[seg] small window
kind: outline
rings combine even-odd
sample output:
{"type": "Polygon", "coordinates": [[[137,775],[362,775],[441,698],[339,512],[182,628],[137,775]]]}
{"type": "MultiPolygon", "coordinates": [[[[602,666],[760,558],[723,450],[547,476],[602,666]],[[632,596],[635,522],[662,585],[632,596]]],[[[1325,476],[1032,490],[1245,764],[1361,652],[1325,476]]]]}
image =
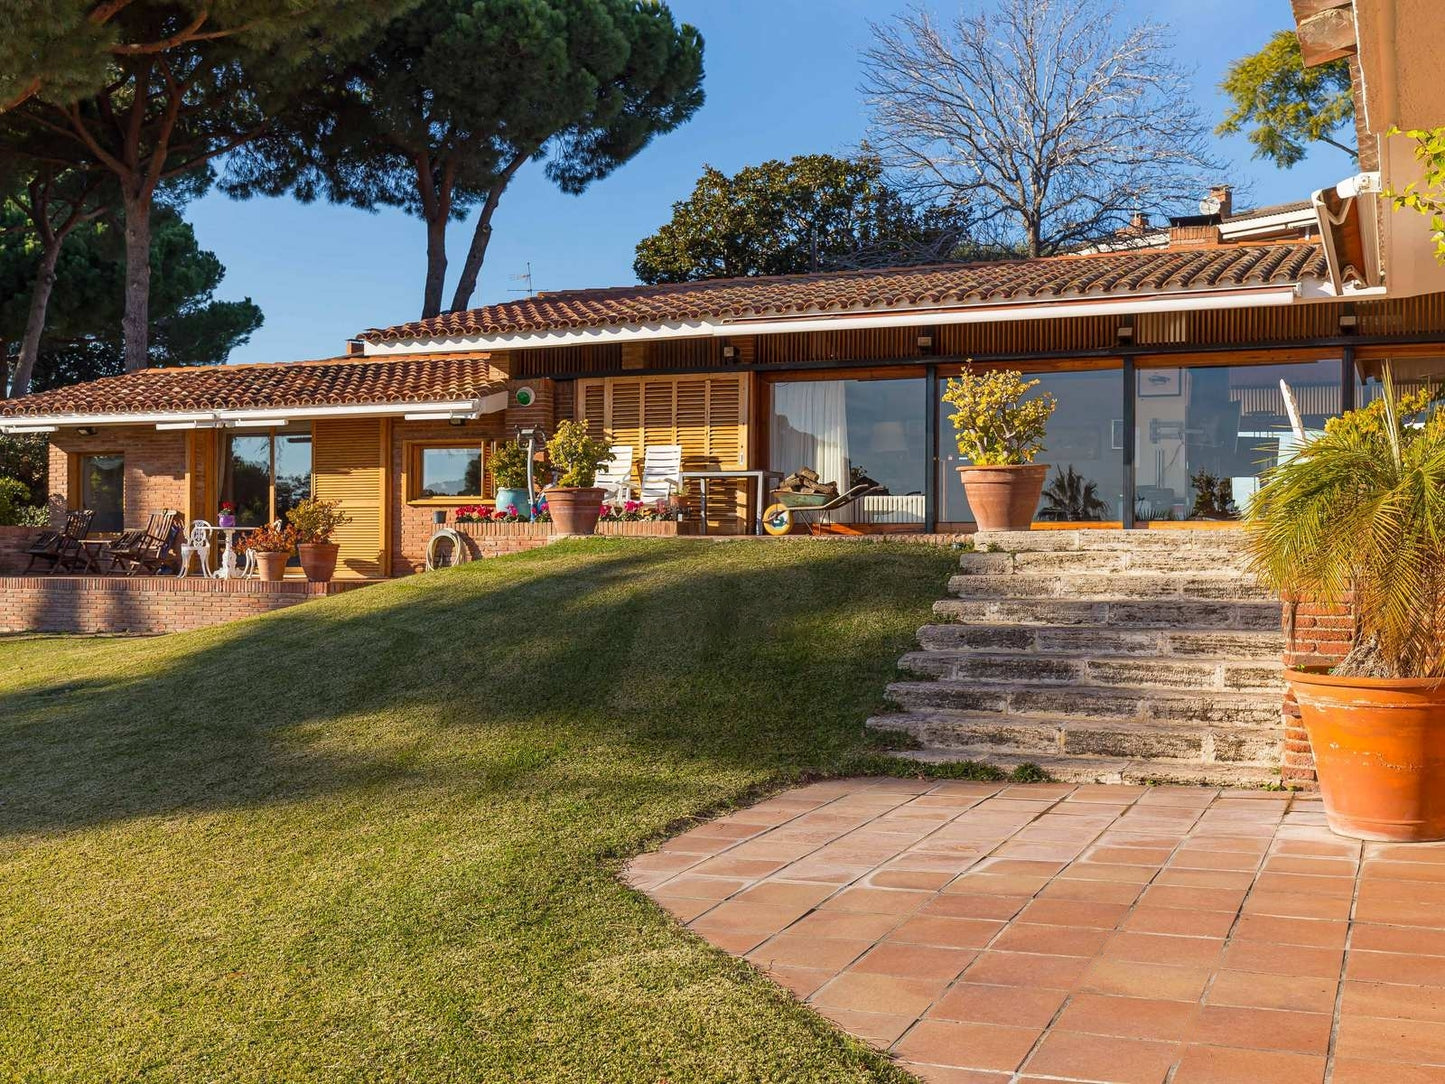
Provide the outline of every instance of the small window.
{"type": "Polygon", "coordinates": [[[459,497],[478,498],[483,496],[483,465],[481,449],[477,446],[460,447],[421,447],[417,454],[417,479],[414,499],[429,499],[459,497]]]}
{"type": "Polygon", "coordinates": [[[124,457],[120,454],[82,456],[80,466],[80,487],[81,507],[93,510],[95,514],[90,529],[97,531],[121,531],[124,526],[124,457]]]}

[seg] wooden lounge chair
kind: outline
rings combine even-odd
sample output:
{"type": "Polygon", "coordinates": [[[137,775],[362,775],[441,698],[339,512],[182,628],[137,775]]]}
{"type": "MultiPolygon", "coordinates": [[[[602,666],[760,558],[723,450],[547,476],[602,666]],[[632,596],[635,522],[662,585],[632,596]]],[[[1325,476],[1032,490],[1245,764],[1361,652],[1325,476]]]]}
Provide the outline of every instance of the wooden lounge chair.
{"type": "Polygon", "coordinates": [[[126,530],[109,548],[112,570],[123,570],[128,575],[133,575],[147,567],[144,562],[154,559],[160,552],[162,545],[167,544],[169,532],[176,526],[177,511],[167,509],[151,513],[145,528],[140,530],[126,530]]]}
{"type": "Polygon", "coordinates": [[[80,555],[80,542],[87,536],[95,511],[88,509],[68,511],[62,530],[43,532],[26,552],[29,559],[25,572],[30,573],[37,561],[49,562],[51,574],[68,567],[80,555]]]}
{"type": "Polygon", "coordinates": [[[606,500],[620,504],[630,499],[632,492],[632,472],[634,455],[632,445],[611,445],[612,460],[598,469],[595,478],[595,485],[607,491],[606,500]]]}
{"type": "Polygon", "coordinates": [[[651,504],[680,494],[683,488],[682,469],[683,449],[681,445],[650,445],[646,447],[641,479],[641,502],[651,504]]]}
{"type": "Polygon", "coordinates": [[[155,575],[169,568],[179,571],[179,548],[184,538],[184,527],[180,513],[172,511],[163,522],[162,531],[148,539],[139,552],[131,559],[128,576],[143,573],[155,575]]]}

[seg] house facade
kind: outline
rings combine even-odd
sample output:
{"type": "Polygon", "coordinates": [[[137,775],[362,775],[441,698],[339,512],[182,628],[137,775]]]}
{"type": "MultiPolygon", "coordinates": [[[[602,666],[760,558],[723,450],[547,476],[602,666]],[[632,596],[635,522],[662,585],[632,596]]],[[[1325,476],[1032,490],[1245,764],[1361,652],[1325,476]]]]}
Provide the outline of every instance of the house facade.
{"type": "MultiPolygon", "coordinates": [[[[156,507],[213,520],[222,500],[235,503],[243,526],[275,518],[307,493],[338,501],[353,519],[341,536],[340,576],[378,579],[422,568],[435,513],[491,500],[488,454],[519,431],[579,418],[611,443],[633,445],[638,464],[651,444],[681,444],[685,471],[815,470],[828,482],[870,477],[880,488],[836,516],[839,531],[958,532],[972,527],[943,389],[964,366],[1020,368],[1058,399],[1042,459],[1075,484],[1040,507],[1040,520],[1145,528],[1189,517],[1202,479],[1227,480],[1238,503],[1294,441],[1290,400],[1305,431],[1377,394],[1383,361],[1408,385],[1445,379],[1445,291],[1396,298],[1381,285],[1366,224],[1380,215],[1366,184],[1319,200],[1234,214],[1222,189],[1195,216],[1152,229],[1145,223],[1088,252],[1050,258],[556,293],[361,333],[342,356],[322,361],[149,370],[0,403],[0,429],[48,434],[54,506],[95,508],[97,532],[137,524],[156,507]]],[[[750,479],[713,479],[703,515],[699,482],[688,482],[686,531],[738,532],[752,529],[750,479]]]]}

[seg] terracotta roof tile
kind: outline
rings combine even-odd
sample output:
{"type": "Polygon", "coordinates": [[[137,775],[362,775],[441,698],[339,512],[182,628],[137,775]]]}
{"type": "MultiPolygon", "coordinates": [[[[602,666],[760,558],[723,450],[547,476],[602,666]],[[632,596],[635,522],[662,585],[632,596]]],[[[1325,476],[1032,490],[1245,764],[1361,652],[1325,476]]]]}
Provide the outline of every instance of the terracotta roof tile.
{"type": "Polygon", "coordinates": [[[885,308],[912,309],[1046,298],[1088,297],[1263,285],[1291,285],[1306,277],[1328,278],[1326,262],[1318,244],[1291,244],[1204,246],[1182,250],[1128,251],[999,262],[959,264],[776,277],[710,280],[692,283],[558,292],[363,332],[366,341],[428,340],[548,330],[858,311],[885,308]]]}
{"type": "Polygon", "coordinates": [[[0,401],[0,417],[26,417],[79,414],[187,412],[321,406],[442,402],[479,398],[503,388],[502,378],[489,365],[485,355],[386,358],[338,358],[319,361],[149,369],[44,392],[16,400],[0,401]]]}

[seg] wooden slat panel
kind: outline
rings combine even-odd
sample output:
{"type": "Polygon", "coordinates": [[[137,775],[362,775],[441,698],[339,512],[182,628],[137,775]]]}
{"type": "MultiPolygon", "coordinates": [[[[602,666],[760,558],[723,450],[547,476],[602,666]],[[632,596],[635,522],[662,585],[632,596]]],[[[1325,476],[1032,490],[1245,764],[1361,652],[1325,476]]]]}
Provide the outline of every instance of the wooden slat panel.
{"type": "Polygon", "coordinates": [[[332,419],[313,422],[313,467],[315,496],[336,502],[352,521],[339,530],[334,539],[340,546],[336,578],[376,578],[384,575],[384,520],[381,497],[385,480],[385,466],[382,453],[382,422],[377,419],[332,419]]]}

